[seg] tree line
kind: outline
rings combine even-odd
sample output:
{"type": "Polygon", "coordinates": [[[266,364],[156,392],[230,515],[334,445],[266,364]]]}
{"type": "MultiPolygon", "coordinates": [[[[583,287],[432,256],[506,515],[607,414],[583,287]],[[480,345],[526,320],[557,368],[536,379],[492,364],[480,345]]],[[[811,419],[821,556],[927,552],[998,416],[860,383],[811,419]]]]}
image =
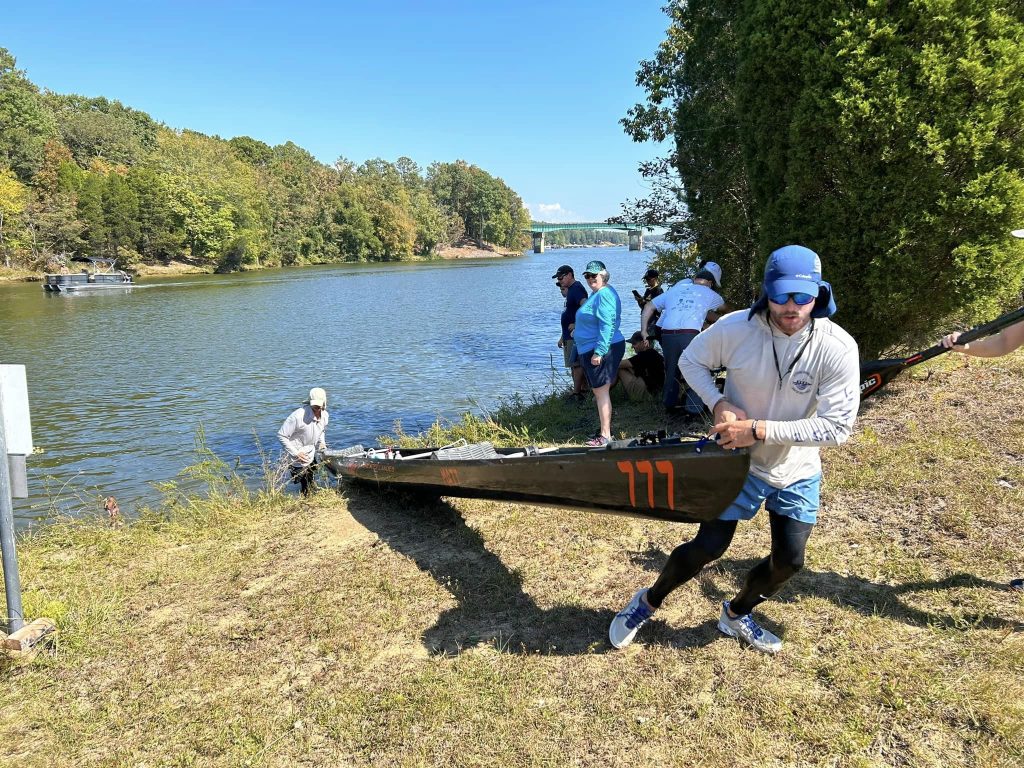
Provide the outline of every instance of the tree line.
{"type": "Polygon", "coordinates": [[[0,258],[4,266],[36,270],[52,268],[61,255],[115,258],[123,265],[183,261],[219,271],[342,261],[391,261],[425,257],[465,237],[511,249],[524,248],[530,219],[519,196],[500,179],[465,161],[431,164],[425,171],[407,157],[393,163],[375,158],[358,165],[342,158],[329,167],[292,142],[273,147],[250,137],[224,139],[188,130],[174,130],[117,101],[42,91],[30,81],[7,50],[0,47],[0,258]]]}
{"type": "Polygon", "coordinates": [[[585,245],[589,246],[604,243],[610,243],[616,245],[628,244],[628,233],[618,230],[600,230],[584,229],[582,230],[556,230],[544,233],[545,243],[552,247],[563,247],[569,245],[585,245]]]}
{"type": "Polygon", "coordinates": [[[808,3],[803,0],[686,0],[664,7],[671,23],[655,57],[642,63],[636,79],[647,95],[621,122],[635,141],[669,141],[670,152],[640,166],[653,187],[649,197],[627,202],[622,219],[653,224],[671,222],[670,238],[682,247],[658,264],[668,273],[686,274],[701,257],[715,260],[725,267],[725,291],[732,302],[743,306],[756,296],[768,252],[786,243],[803,243],[823,256],[825,278],[835,285],[841,321],[870,356],[902,343],[918,343],[955,321],[990,317],[1019,298],[1024,277],[1024,248],[1007,234],[1024,223],[1024,5],[996,0],[922,0],[912,3],[808,3]]]}

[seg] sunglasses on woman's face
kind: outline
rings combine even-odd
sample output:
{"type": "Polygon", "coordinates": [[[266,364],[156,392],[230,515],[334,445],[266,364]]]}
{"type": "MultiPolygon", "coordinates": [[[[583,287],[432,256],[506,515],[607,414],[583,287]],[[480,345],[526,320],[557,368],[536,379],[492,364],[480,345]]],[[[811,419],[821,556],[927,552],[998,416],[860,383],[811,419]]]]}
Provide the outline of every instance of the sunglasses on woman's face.
{"type": "Polygon", "coordinates": [[[783,305],[787,303],[791,298],[797,306],[804,306],[816,300],[817,296],[811,294],[800,292],[788,292],[770,296],[769,299],[773,304],[783,305]]]}
{"type": "Polygon", "coordinates": [[[599,275],[591,273],[584,273],[584,275],[585,279],[590,280],[595,278],[599,275]]]}

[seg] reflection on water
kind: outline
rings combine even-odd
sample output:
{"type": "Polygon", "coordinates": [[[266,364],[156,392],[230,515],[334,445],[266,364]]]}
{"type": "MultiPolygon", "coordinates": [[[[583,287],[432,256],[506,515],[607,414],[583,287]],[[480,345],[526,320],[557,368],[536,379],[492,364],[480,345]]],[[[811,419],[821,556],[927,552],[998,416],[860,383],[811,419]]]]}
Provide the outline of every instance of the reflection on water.
{"type": "Polygon", "coordinates": [[[327,388],[331,421],[327,439],[334,445],[373,441],[400,420],[407,432],[424,429],[438,417],[491,406],[507,395],[543,393],[566,382],[557,345],[562,299],[550,276],[562,262],[581,267],[593,257],[606,262],[623,303],[623,331],[627,337],[639,324],[639,311],[628,291],[641,288],[647,254],[613,248],[552,251],[520,258],[375,265],[351,265],[268,271],[255,274],[144,279],[129,291],[99,291],[87,294],[46,294],[39,284],[0,285],[0,362],[27,365],[35,444],[46,450],[29,461],[31,499],[14,502],[19,519],[47,512],[55,495],[69,511],[102,495],[115,495],[126,515],[158,497],[152,483],[169,480],[193,461],[197,427],[202,424],[208,446],[231,464],[255,471],[262,466],[258,447],[277,455],[276,429],[313,385],[327,388]]]}

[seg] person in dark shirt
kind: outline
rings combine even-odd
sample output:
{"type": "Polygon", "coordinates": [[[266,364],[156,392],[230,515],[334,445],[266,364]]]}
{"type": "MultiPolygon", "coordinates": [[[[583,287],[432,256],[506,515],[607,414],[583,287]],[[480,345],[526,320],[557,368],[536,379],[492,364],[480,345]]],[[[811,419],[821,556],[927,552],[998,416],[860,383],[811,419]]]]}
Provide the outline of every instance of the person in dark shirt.
{"type": "Polygon", "coordinates": [[[644,340],[641,333],[637,331],[628,339],[635,353],[632,357],[623,360],[619,367],[619,379],[631,400],[640,400],[661,390],[664,381],[665,369],[664,358],[648,341],[644,340]]]}
{"type": "MultiPolygon", "coordinates": [[[[647,287],[642,297],[637,290],[633,290],[633,295],[641,311],[656,297],[662,295],[664,291],[660,284],[660,273],[654,269],[648,269],[645,273],[642,279],[647,287]]],[[[654,330],[652,338],[659,339],[657,322],[660,312],[655,311],[650,327],[654,330]]]]}
{"type": "Polygon", "coordinates": [[[587,289],[575,277],[571,265],[561,265],[552,277],[565,297],[564,309],[561,315],[561,334],[558,345],[563,351],[565,367],[569,368],[573,382],[573,390],[569,397],[578,400],[582,398],[585,384],[584,374],[576,355],[573,334],[575,327],[576,314],[579,308],[587,299],[587,289]]]}

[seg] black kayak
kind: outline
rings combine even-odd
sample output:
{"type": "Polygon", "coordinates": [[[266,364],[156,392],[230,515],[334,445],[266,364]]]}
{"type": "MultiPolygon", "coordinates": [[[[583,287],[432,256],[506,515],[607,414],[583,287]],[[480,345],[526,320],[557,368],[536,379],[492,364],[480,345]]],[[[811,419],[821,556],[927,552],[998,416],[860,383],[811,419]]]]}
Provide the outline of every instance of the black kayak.
{"type": "Polygon", "coordinates": [[[489,443],[412,449],[352,447],[341,451],[327,451],[321,456],[329,471],[347,481],[395,489],[437,493],[444,496],[522,502],[629,515],[675,522],[698,523],[716,519],[738,495],[748,475],[749,457],[747,450],[724,451],[713,443],[680,438],[652,440],[643,439],[615,441],[604,447],[496,448],[489,443]]]}

